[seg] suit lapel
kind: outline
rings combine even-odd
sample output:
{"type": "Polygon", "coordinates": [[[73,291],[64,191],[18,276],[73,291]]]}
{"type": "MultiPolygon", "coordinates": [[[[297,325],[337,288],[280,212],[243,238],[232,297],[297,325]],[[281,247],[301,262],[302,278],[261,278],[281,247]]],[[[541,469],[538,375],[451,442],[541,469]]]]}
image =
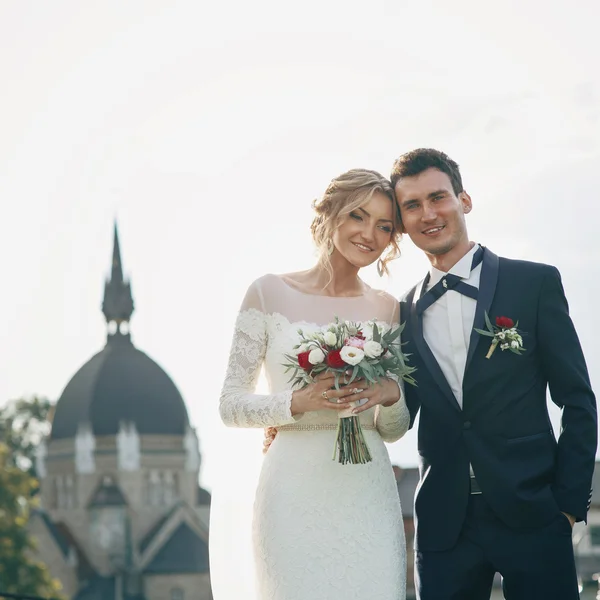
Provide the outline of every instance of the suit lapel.
{"type": "Polygon", "coordinates": [[[438,363],[425,340],[423,334],[423,328],[422,315],[418,315],[417,310],[417,302],[424,293],[428,277],[417,286],[410,305],[410,318],[412,338],[417,348],[422,359],[434,380],[440,389],[456,410],[461,410],[459,405],[438,363]]]}
{"type": "Polygon", "coordinates": [[[490,308],[494,297],[498,277],[499,265],[499,261],[498,256],[486,248],[484,254],[480,279],[478,297],[473,326],[470,338],[468,354],[465,369],[465,376],[471,362],[478,344],[482,336],[475,331],[475,328],[481,329],[485,329],[485,313],[489,313],[490,308]]]}

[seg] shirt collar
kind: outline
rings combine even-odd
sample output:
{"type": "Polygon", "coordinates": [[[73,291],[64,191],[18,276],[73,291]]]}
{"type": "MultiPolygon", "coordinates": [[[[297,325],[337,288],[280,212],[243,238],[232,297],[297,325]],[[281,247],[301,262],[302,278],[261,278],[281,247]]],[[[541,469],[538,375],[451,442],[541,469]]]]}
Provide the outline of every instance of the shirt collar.
{"type": "Polygon", "coordinates": [[[431,266],[430,277],[430,284],[434,285],[441,280],[443,276],[449,273],[460,277],[467,280],[470,276],[472,263],[474,254],[476,253],[480,246],[479,244],[475,243],[473,247],[446,273],[431,266]]]}

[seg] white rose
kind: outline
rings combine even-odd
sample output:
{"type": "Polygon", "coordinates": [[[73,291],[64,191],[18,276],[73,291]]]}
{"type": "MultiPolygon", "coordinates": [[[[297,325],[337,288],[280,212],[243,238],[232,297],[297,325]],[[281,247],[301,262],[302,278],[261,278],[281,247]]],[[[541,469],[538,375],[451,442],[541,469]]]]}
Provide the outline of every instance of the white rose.
{"type": "Polygon", "coordinates": [[[376,358],[382,354],[383,348],[380,343],[371,340],[364,343],[364,352],[367,357],[372,358],[376,358]]]}
{"type": "Polygon", "coordinates": [[[345,346],[341,349],[340,354],[341,358],[348,364],[353,366],[359,364],[363,359],[365,354],[362,349],[349,346],[345,346]]]}
{"type": "Polygon", "coordinates": [[[337,343],[337,337],[334,332],[328,331],[324,334],[324,343],[330,346],[333,346],[337,343]]]}
{"type": "Polygon", "coordinates": [[[300,354],[307,351],[307,349],[308,349],[306,344],[300,344],[295,350],[296,355],[300,354]]]}
{"type": "Polygon", "coordinates": [[[363,324],[362,328],[362,332],[366,339],[372,339],[373,335],[373,328],[371,322],[363,324]]]}
{"type": "Polygon", "coordinates": [[[325,355],[323,351],[319,348],[315,348],[309,352],[308,360],[312,365],[316,365],[321,363],[325,360],[325,355]]]}

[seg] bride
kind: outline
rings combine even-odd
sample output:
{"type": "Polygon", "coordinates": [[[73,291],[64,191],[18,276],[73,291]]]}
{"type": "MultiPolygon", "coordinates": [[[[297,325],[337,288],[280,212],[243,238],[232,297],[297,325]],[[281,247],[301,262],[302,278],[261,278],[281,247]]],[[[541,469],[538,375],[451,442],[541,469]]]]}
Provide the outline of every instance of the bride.
{"type": "MultiPolygon", "coordinates": [[[[384,443],[398,440],[408,429],[409,419],[401,384],[390,378],[363,390],[344,388],[335,391],[331,375],[322,375],[303,389],[293,389],[282,364],[298,342],[298,328],[306,333],[332,322],[336,316],[343,320],[363,321],[376,320],[391,325],[399,323],[398,302],[386,293],[369,287],[357,276],[361,268],[376,262],[380,274],[387,272],[387,263],[399,254],[400,222],[391,183],[373,170],[353,169],[334,179],[314,207],[316,215],[310,229],[320,254],[318,263],[307,271],[278,275],[267,274],[251,284],[244,298],[235,326],[230,357],[220,399],[220,415],[226,426],[266,429],[265,455],[254,500],[252,532],[256,593],[259,600],[399,600],[405,599],[406,559],[402,514],[392,467],[384,443]],[[332,459],[339,410],[347,407],[347,401],[363,400],[357,410],[373,461],[362,465],[343,465],[332,459]],[[270,394],[255,394],[258,376],[264,365],[270,394]]],[[[231,600],[219,595],[218,585],[213,586],[216,600],[231,600]]],[[[216,534],[211,525],[211,554],[216,534]]],[[[230,564],[231,577],[235,577],[236,564],[230,564]]]]}

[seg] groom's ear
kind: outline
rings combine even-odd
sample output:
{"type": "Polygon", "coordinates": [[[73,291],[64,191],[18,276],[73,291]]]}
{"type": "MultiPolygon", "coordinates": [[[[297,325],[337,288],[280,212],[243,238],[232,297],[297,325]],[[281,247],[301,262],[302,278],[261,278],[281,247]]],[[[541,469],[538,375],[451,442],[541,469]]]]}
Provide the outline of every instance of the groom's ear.
{"type": "Polygon", "coordinates": [[[470,213],[472,209],[472,201],[470,196],[467,192],[463,190],[459,195],[459,199],[463,208],[463,213],[466,214],[470,213]]]}

